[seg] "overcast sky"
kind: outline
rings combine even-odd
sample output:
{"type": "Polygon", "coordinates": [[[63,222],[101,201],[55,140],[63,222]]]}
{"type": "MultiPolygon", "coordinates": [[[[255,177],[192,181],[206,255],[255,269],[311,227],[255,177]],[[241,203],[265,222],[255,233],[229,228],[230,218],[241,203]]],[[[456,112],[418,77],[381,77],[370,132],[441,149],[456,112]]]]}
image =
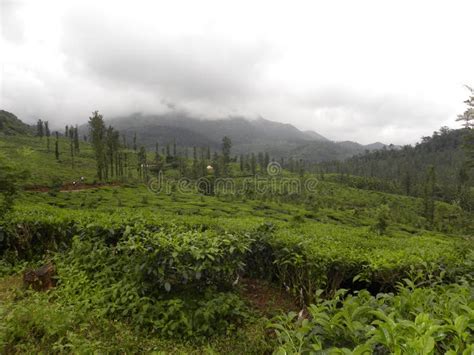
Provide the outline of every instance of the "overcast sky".
{"type": "Polygon", "coordinates": [[[47,1],[17,1],[1,0],[1,75],[0,108],[13,112],[21,119],[32,122],[38,118],[51,121],[52,126],[86,122],[91,111],[98,109],[108,118],[136,112],[159,113],[174,109],[209,118],[242,115],[251,118],[260,117],[293,124],[300,129],[311,129],[333,140],[352,140],[364,143],[379,141],[398,144],[413,143],[444,125],[455,127],[454,119],[464,108],[462,101],[468,96],[464,84],[474,85],[474,1],[380,1],[223,1],[47,1]]]}

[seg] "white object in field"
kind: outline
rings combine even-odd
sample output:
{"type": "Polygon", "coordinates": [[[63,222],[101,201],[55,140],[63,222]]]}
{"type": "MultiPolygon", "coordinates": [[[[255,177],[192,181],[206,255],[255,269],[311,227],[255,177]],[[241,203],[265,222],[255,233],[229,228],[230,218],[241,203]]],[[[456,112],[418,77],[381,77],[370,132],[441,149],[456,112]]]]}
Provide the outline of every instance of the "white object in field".
{"type": "Polygon", "coordinates": [[[213,172],[214,168],[210,165],[208,165],[206,169],[207,169],[208,172],[213,172]]]}

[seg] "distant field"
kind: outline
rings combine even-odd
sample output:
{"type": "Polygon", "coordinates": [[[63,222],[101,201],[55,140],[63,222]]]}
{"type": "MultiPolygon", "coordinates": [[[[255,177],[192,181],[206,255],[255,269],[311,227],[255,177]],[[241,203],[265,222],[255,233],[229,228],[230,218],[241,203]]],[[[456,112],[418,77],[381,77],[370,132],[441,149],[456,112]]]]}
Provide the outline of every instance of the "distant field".
{"type": "Polygon", "coordinates": [[[81,143],[80,154],[74,158],[74,170],[72,167],[72,161],[70,153],[70,144],[68,139],[62,138],[59,139],[59,144],[60,158],[58,162],[55,157],[55,138],[50,136],[50,151],[47,150],[47,141],[46,137],[42,138],[23,136],[0,136],[0,154],[20,169],[25,169],[31,174],[25,184],[31,186],[48,186],[57,180],[64,182],[70,182],[79,180],[81,176],[85,176],[91,183],[95,178],[95,163],[93,159],[93,154],[89,144],[81,143]]]}

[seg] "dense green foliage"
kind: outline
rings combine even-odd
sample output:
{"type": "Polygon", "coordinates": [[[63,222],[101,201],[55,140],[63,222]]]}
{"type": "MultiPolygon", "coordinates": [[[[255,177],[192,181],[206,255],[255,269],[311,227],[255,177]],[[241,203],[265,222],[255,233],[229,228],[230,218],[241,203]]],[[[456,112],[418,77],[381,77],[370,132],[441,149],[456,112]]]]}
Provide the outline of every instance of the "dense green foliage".
{"type": "Polygon", "coordinates": [[[13,207],[14,199],[18,192],[20,183],[28,176],[28,172],[24,170],[23,171],[19,171],[15,169],[9,164],[7,163],[5,159],[0,156],[0,220],[4,218],[6,213],[10,211],[13,207]]]}
{"type": "MultiPolygon", "coordinates": [[[[2,252],[5,260],[13,261],[19,258],[34,260],[48,252],[61,251],[53,257],[58,270],[59,281],[56,290],[45,296],[32,295],[5,306],[9,322],[1,336],[6,345],[18,350],[17,344],[32,349],[68,346],[72,349],[100,349],[110,341],[97,334],[97,327],[103,327],[113,340],[123,332],[125,339],[120,347],[137,350],[133,335],[137,330],[149,340],[150,348],[169,349],[169,339],[197,340],[211,335],[214,350],[227,346],[237,350],[238,344],[222,345],[223,339],[237,332],[251,348],[263,350],[274,346],[272,338],[267,338],[261,322],[255,319],[259,312],[250,308],[237,292],[242,287],[239,278],[265,278],[289,291],[299,305],[321,302],[321,297],[341,297],[337,290],[342,287],[354,290],[369,289],[372,293],[397,291],[396,284],[415,275],[419,282],[430,282],[434,279],[450,283],[461,275],[474,272],[465,262],[472,243],[470,239],[427,232],[409,224],[411,212],[397,217],[407,225],[394,224],[392,217],[385,236],[371,229],[380,218],[378,209],[353,215],[354,205],[367,208],[382,198],[394,207],[395,202],[406,208],[417,210],[423,204],[411,198],[386,195],[345,188],[332,183],[322,183],[331,193],[321,195],[321,206],[316,212],[311,205],[298,200],[287,203],[268,200],[262,203],[263,195],[243,201],[226,196],[202,197],[177,193],[153,195],[145,189],[129,187],[63,192],[54,195],[33,193],[26,194],[18,201],[20,205],[3,226],[2,252]],[[42,323],[43,311],[31,307],[46,307],[55,326],[42,323]],[[259,329],[254,340],[246,330],[253,324],[259,329]],[[38,327],[43,329],[37,336],[30,333],[38,327]],[[63,316],[71,311],[76,317],[63,316]],[[28,317],[24,307],[34,315],[28,317]]],[[[331,346],[350,347],[335,343],[331,346]]],[[[385,296],[388,303],[391,296],[385,296]]]]}
{"type": "Polygon", "coordinates": [[[471,355],[474,350],[474,301],[472,296],[473,288],[466,283],[449,285],[437,285],[430,287],[418,287],[412,282],[407,280],[407,284],[398,286],[396,295],[383,293],[374,296],[364,290],[349,296],[343,288],[337,292],[334,298],[321,301],[308,307],[309,318],[300,318],[293,312],[276,318],[270,327],[275,329],[280,346],[276,352],[278,354],[291,354],[298,353],[309,354],[324,350],[340,354],[430,354],[435,353],[471,355]]]}
{"type": "MultiPolygon", "coordinates": [[[[320,170],[341,174],[357,175],[366,178],[358,180],[358,187],[416,196],[423,196],[427,172],[430,166],[434,166],[436,173],[436,198],[448,201],[455,201],[460,199],[460,194],[463,183],[473,186],[473,172],[467,172],[467,180],[462,178],[465,155],[462,148],[466,130],[451,130],[443,127],[440,132],[436,132],[430,137],[423,137],[422,142],[413,147],[405,146],[400,149],[385,149],[367,153],[350,158],[343,162],[336,162],[321,164],[320,170]]],[[[348,177],[342,176],[341,180],[354,184],[348,177]]]]}
{"type": "Polygon", "coordinates": [[[233,141],[223,140],[221,153],[195,147],[192,157],[186,157],[176,144],[157,145],[152,155],[135,139],[131,148],[125,141],[118,144],[118,133],[98,122],[102,136],[93,146],[78,139],[78,130],[68,126],[65,136],[56,135],[57,152],[53,152],[45,138],[48,127],[41,121],[42,136],[0,137],[1,154],[12,162],[0,175],[9,204],[0,223],[0,351],[4,353],[232,353],[239,354],[256,353],[378,353],[455,353],[468,354],[473,351],[473,249],[474,219],[471,211],[456,201],[440,201],[437,169],[424,176],[420,197],[404,196],[397,181],[343,174],[307,174],[302,163],[293,159],[284,163],[289,169],[272,173],[266,169],[271,159],[267,153],[232,158],[233,141]],[[55,287],[43,293],[22,286],[22,272],[50,261],[56,270],[55,287]],[[26,190],[19,190],[19,172],[26,168],[31,171],[26,190]],[[309,181],[315,182],[311,189],[298,189],[282,185],[286,178],[303,186],[309,181]],[[158,191],[151,182],[161,171],[166,188],[158,191]],[[216,182],[218,176],[233,177],[230,191],[216,182]],[[194,183],[206,175],[212,188],[204,189],[194,183]],[[98,173],[109,186],[90,184],[98,173]],[[130,155],[127,166],[120,161],[122,153],[130,155]],[[257,175],[258,179],[246,181],[248,174],[257,175]],[[280,189],[261,189],[280,184],[280,189]]]}

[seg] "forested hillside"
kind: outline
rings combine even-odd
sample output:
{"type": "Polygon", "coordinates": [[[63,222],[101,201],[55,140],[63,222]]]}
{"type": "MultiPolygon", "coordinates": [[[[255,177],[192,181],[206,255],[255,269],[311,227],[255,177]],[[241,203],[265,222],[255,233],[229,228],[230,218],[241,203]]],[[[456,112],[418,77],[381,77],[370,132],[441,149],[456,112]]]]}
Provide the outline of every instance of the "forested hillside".
{"type": "MultiPolygon", "coordinates": [[[[342,175],[346,174],[378,179],[392,183],[384,186],[380,185],[381,190],[417,196],[423,195],[430,170],[432,167],[435,180],[436,195],[440,199],[451,201],[462,198],[461,194],[464,186],[473,186],[474,178],[473,172],[466,165],[466,154],[463,148],[466,134],[466,129],[451,129],[444,127],[430,136],[423,137],[422,141],[413,146],[404,146],[400,149],[383,149],[358,155],[342,161],[324,163],[319,166],[323,171],[337,173],[342,175]]],[[[360,188],[364,181],[359,180],[360,188]]],[[[369,180],[367,180],[367,188],[370,184],[369,180]]]]}

